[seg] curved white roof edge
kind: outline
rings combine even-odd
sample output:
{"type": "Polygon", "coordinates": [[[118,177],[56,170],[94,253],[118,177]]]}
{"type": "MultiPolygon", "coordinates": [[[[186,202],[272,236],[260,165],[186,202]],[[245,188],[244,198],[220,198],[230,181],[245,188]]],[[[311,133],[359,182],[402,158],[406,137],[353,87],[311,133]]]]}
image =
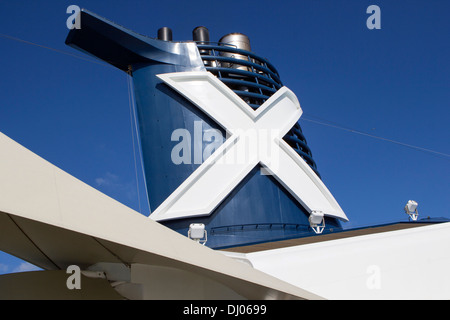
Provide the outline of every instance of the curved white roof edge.
{"type": "Polygon", "coordinates": [[[316,295],[271,276],[195,242],[149,219],[82,182],[38,156],[1,133],[0,134],[0,249],[46,269],[63,269],[73,264],[85,267],[102,262],[115,262],[133,265],[143,265],[161,264],[171,267],[180,268],[226,285],[243,296],[252,299],[276,298],[301,299],[322,299],[316,295]]]}

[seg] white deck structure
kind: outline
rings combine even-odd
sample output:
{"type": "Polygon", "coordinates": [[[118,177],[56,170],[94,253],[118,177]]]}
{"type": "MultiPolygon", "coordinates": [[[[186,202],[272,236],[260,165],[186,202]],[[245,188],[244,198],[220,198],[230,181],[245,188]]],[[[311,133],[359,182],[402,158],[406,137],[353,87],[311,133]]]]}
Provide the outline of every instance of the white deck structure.
{"type": "Polygon", "coordinates": [[[346,299],[450,299],[450,223],[439,224],[310,243],[242,252],[215,251],[185,237],[130,209],[66,173],[0,133],[0,249],[36,265],[45,270],[20,274],[0,275],[0,299],[90,299],[346,299]],[[67,288],[66,281],[69,276],[65,271],[69,265],[75,265],[86,271],[94,271],[81,278],[81,290],[67,288]]]}

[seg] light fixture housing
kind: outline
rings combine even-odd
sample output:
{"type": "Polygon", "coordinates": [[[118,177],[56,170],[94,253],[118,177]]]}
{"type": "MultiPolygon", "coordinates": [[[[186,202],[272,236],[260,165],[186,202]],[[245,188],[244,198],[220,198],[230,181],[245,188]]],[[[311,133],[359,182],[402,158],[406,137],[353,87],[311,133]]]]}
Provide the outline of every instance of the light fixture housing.
{"type": "Polygon", "coordinates": [[[406,214],[408,214],[410,218],[414,221],[416,221],[418,218],[418,209],[417,211],[418,204],[417,202],[413,200],[409,200],[406,204],[404,208],[406,214]]]}
{"type": "Polygon", "coordinates": [[[189,238],[199,243],[205,244],[207,240],[207,232],[205,229],[205,225],[201,223],[193,223],[189,225],[188,238],[189,238]]]}
{"type": "Polygon", "coordinates": [[[321,234],[323,231],[325,227],[325,222],[324,213],[321,211],[312,211],[309,217],[309,220],[310,226],[316,234],[321,234]]]}

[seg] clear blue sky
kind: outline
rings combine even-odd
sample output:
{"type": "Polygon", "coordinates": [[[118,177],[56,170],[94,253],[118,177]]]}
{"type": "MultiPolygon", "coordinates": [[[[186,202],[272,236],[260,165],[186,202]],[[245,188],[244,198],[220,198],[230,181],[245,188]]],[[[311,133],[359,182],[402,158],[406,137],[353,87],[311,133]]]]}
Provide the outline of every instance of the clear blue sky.
{"type": "MultiPolygon", "coordinates": [[[[21,1],[5,0],[0,3],[0,131],[70,174],[125,204],[148,215],[142,178],[138,177],[140,197],[138,196],[132,143],[126,74],[116,69],[84,60],[49,49],[13,40],[4,36],[15,37],[47,47],[82,56],[79,52],[65,46],[67,7],[72,4],[85,8],[139,33],[155,38],[158,27],[167,26],[173,28],[174,40],[190,40],[192,30],[199,25],[209,27],[212,42],[231,32],[242,32],[250,37],[253,51],[268,58],[277,68],[284,84],[296,93],[305,114],[300,121],[322,178],[349,218],[346,228],[404,220],[403,206],[410,199],[417,200],[420,217],[450,217],[450,211],[445,203],[449,198],[450,156],[449,140],[450,98],[450,0],[390,1],[379,0],[221,1],[131,1],[21,1]],[[373,3],[381,8],[381,30],[370,30],[366,27],[367,7],[373,3]],[[364,135],[341,129],[346,128],[371,135],[364,135]],[[370,136],[392,140],[408,146],[370,136]]],[[[0,273],[11,272],[28,266],[6,254],[0,252],[0,273]]]]}

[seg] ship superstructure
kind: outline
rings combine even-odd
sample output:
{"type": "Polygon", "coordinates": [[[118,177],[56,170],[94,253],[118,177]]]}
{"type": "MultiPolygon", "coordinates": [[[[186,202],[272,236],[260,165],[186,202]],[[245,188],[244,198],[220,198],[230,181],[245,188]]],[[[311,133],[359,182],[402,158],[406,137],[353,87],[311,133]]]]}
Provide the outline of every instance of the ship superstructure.
{"type": "Polygon", "coordinates": [[[151,215],[147,217],[121,204],[59,169],[4,135],[0,135],[0,248],[45,270],[0,276],[0,295],[2,299],[160,299],[444,299],[450,298],[450,279],[447,271],[450,266],[450,224],[447,219],[418,219],[417,202],[409,201],[404,209],[413,221],[344,230],[340,224],[348,218],[323,182],[299,124],[302,110],[296,95],[282,83],[275,67],[266,59],[251,51],[249,37],[239,33],[226,34],[216,42],[210,41],[208,28],[194,28],[192,41],[173,41],[172,31],[166,27],[159,29],[155,38],[141,35],[84,9],[79,16],[80,28],[71,29],[65,43],[96,57],[127,73],[133,81],[140,142],[151,215]],[[69,274],[74,270],[82,270],[81,287],[75,289],[69,274]]]}
{"type": "MultiPolygon", "coordinates": [[[[326,189],[321,182],[314,181],[311,186],[292,187],[284,185],[284,181],[275,175],[265,173],[261,161],[245,173],[210,210],[201,214],[188,214],[192,209],[187,206],[178,210],[186,213],[160,215],[158,209],[209,157],[204,154],[214,141],[216,149],[229,138],[230,134],[219,121],[196,105],[191,98],[181,93],[161,79],[159,75],[175,73],[202,72],[212,75],[249,106],[256,114],[261,107],[266,102],[283,87],[280,76],[272,63],[251,51],[249,38],[243,34],[233,33],[223,36],[216,42],[210,41],[209,30],[205,27],[198,27],[193,30],[193,39],[188,41],[173,41],[172,30],[166,27],[159,28],[157,38],[149,38],[127,30],[89,12],[83,11],[80,16],[85,28],[71,30],[65,43],[91,54],[129,73],[133,80],[146,182],[150,206],[152,210],[151,216],[166,226],[184,235],[188,235],[190,224],[204,224],[208,239],[206,245],[212,248],[223,248],[253,243],[283,239],[314,234],[309,217],[313,211],[318,213],[318,224],[323,226],[321,230],[342,230],[339,219],[346,220],[345,214],[338,208],[340,214],[305,206],[306,194],[316,187],[320,182],[322,190],[326,189]],[[215,141],[207,137],[210,132],[216,133],[215,141]],[[180,136],[179,131],[188,133],[189,138],[180,136]],[[174,160],[174,156],[182,157],[179,161],[174,160]],[[296,187],[299,191],[288,191],[296,187]]],[[[283,140],[299,157],[294,161],[301,161],[309,168],[303,169],[314,180],[320,180],[317,167],[297,119],[283,136],[283,140]]],[[[211,186],[227,183],[218,179],[210,182],[211,186]]],[[[204,197],[214,197],[204,191],[204,197]]],[[[332,198],[328,190],[325,197],[332,198]]],[[[334,207],[338,207],[333,198],[334,207]]],[[[291,115],[285,114],[287,120],[291,115]]]]}

